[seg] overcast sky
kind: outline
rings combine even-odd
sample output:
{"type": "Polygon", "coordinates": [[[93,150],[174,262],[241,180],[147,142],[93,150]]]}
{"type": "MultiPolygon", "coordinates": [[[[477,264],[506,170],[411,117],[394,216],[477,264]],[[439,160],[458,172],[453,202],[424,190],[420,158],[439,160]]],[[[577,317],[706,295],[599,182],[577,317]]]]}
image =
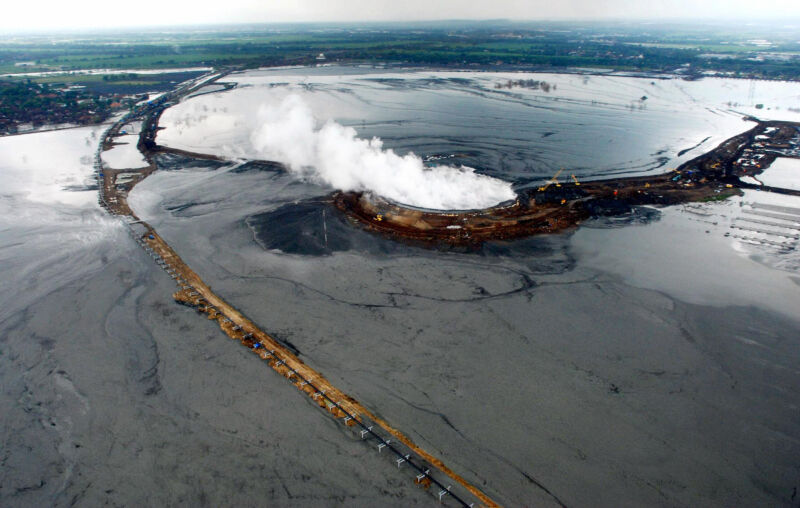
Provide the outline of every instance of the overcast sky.
{"type": "Polygon", "coordinates": [[[177,25],[189,24],[336,21],[398,21],[452,19],[494,19],[503,18],[524,20],[633,18],[638,19],[669,18],[713,18],[718,17],[746,19],[789,18],[800,19],[800,0],[412,0],[138,0],[134,1],[104,0],[5,0],[0,19],[0,32],[36,29],[108,28],[120,26],[177,25]]]}

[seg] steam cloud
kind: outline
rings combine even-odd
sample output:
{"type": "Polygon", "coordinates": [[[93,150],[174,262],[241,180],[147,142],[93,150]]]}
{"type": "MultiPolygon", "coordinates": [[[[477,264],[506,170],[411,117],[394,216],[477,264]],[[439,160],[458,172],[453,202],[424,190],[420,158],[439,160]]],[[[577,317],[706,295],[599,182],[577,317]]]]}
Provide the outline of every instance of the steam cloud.
{"type": "Polygon", "coordinates": [[[330,185],[335,188],[348,191],[369,191],[403,204],[432,209],[467,209],[484,208],[514,198],[515,194],[508,182],[475,173],[472,168],[447,166],[425,167],[421,158],[413,154],[402,156],[383,148],[381,139],[358,139],[355,129],[330,121],[319,127],[309,106],[297,95],[289,95],[277,104],[263,104],[258,111],[258,125],[250,136],[252,144],[262,158],[283,162],[294,172],[309,180],[330,185]]]}

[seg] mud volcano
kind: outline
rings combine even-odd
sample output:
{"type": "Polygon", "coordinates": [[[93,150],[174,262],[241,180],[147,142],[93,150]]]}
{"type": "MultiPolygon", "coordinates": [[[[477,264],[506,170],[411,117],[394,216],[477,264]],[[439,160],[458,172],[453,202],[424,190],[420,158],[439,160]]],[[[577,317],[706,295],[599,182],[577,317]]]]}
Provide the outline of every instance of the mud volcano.
{"type": "Polygon", "coordinates": [[[400,239],[405,239],[428,244],[444,244],[464,246],[479,245],[488,240],[501,240],[557,231],[574,224],[588,216],[585,210],[574,202],[568,202],[563,205],[553,203],[530,206],[530,199],[520,196],[516,200],[481,210],[454,210],[448,211],[421,209],[397,204],[369,193],[337,192],[332,196],[334,205],[354,221],[373,231],[400,239]]]}
{"type": "MultiPolygon", "coordinates": [[[[759,122],[757,126],[725,141],[713,150],[685,163],[677,169],[662,175],[582,182],[559,182],[554,179],[540,187],[521,191],[514,201],[479,210],[428,210],[401,205],[368,193],[338,192],[332,195],[333,204],[354,222],[368,229],[391,237],[429,245],[442,245],[476,247],[489,240],[507,240],[545,233],[553,233],[576,225],[590,217],[621,215],[640,205],[665,205],[722,199],[739,192],[738,188],[755,187],[739,179],[743,176],[755,176],[764,171],[781,152],[800,146],[800,124],[788,122],[759,122]]],[[[759,186],[763,190],[793,194],[797,191],[759,186]]]]}

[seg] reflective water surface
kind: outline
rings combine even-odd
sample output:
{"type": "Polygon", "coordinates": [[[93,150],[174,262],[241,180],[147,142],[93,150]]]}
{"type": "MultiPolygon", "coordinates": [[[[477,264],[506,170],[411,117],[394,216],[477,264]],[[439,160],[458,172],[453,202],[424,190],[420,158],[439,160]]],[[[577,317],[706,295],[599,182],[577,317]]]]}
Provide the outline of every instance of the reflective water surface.
{"type": "Polygon", "coordinates": [[[434,162],[465,164],[521,186],[553,175],[560,167],[580,178],[659,172],[674,167],[752,125],[741,118],[747,115],[800,120],[800,93],[796,84],[725,79],[684,80],[538,73],[447,72],[369,70],[344,67],[255,71],[226,77],[241,86],[233,91],[195,97],[167,111],[162,118],[158,142],[178,148],[246,157],[255,155],[248,135],[257,127],[257,110],[261,104],[270,103],[290,93],[302,96],[320,123],[332,119],[355,128],[361,138],[381,137],[385,146],[401,153],[413,152],[424,157],[445,157],[434,162]],[[532,80],[546,83],[548,91],[521,86],[504,87],[511,81],[532,80]]]}

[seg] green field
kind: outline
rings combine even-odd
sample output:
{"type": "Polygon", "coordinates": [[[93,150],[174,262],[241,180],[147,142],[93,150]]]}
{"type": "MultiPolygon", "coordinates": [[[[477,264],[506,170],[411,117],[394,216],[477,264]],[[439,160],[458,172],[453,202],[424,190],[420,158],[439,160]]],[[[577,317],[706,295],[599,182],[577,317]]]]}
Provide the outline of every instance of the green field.
{"type": "Polygon", "coordinates": [[[353,62],[376,62],[444,66],[482,65],[538,69],[554,69],[572,66],[651,71],[671,71],[686,64],[698,72],[710,70],[731,73],[745,77],[780,79],[800,79],[800,38],[793,32],[747,26],[725,28],[695,25],[635,28],[629,25],[577,23],[444,22],[419,26],[399,24],[322,26],[318,25],[230,27],[213,30],[175,30],[168,33],[149,32],[122,34],[77,34],[68,43],[46,35],[0,40],[0,73],[93,69],[155,69],[202,66],[226,67],[250,67],[315,63],[318,53],[325,53],[328,61],[353,62]],[[755,54],[777,51],[785,55],[797,55],[795,60],[758,62],[751,59],[755,54]],[[773,46],[763,48],[747,41],[767,38],[773,46]],[[727,54],[730,58],[713,60],[703,57],[703,53],[727,54]],[[19,62],[36,62],[32,67],[18,67],[19,62]]]}

